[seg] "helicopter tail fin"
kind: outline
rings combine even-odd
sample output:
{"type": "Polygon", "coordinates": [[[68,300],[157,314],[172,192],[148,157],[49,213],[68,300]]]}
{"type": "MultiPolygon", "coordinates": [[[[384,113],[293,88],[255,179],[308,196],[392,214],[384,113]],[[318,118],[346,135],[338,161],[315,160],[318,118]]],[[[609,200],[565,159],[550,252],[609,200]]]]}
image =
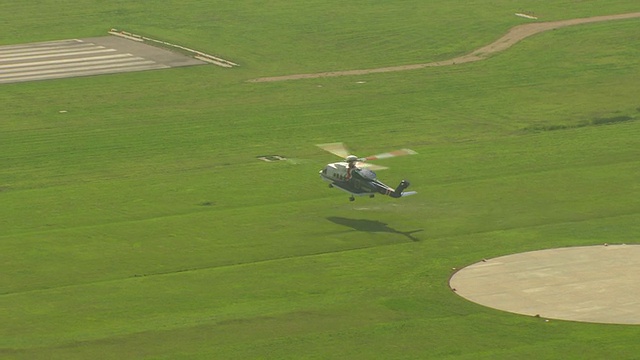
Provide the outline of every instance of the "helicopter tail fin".
{"type": "Polygon", "coordinates": [[[404,196],[412,195],[416,193],[415,192],[411,192],[403,193],[403,192],[410,184],[407,180],[402,180],[401,182],[395,190],[391,193],[389,195],[394,198],[398,198],[404,196]]]}

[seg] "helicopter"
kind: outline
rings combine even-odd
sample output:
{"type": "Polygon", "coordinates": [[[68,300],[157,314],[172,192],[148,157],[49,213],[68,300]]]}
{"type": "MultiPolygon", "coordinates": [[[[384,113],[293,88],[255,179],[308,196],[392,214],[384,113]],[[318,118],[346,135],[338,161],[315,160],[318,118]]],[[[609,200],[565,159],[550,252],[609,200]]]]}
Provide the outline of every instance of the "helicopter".
{"type": "Polygon", "coordinates": [[[378,193],[383,195],[387,195],[393,198],[398,198],[416,194],[418,192],[412,191],[403,191],[411,184],[407,181],[403,179],[395,189],[379,181],[376,174],[373,170],[380,170],[388,168],[366,162],[364,161],[383,159],[399,156],[418,154],[410,149],[402,149],[361,158],[350,154],[346,147],[343,143],[328,143],[315,145],[322,149],[345,159],[344,161],[327,164],[324,169],[319,171],[322,180],[329,182],[329,188],[337,188],[351,195],[349,201],[355,201],[355,196],[368,196],[372,198],[378,193]]]}

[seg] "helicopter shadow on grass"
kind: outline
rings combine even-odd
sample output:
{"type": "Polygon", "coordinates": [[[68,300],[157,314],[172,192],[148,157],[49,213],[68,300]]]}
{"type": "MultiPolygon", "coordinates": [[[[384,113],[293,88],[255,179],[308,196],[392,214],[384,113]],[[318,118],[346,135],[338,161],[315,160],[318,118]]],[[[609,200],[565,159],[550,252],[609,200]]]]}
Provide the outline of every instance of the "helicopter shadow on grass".
{"type": "Polygon", "coordinates": [[[352,219],[340,217],[335,217],[327,217],[326,219],[336,224],[349,227],[357,231],[368,232],[386,232],[405,236],[412,241],[416,242],[420,240],[412,235],[412,234],[423,231],[423,229],[421,229],[403,232],[390,227],[387,224],[380,221],[363,219],[352,219]]]}

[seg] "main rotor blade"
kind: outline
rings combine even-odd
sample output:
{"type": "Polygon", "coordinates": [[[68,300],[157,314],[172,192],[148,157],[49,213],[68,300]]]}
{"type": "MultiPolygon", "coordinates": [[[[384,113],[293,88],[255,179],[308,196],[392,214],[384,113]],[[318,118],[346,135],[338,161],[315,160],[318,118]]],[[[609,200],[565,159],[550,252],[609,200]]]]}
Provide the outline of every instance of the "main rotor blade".
{"type": "Polygon", "coordinates": [[[370,170],[381,170],[388,169],[388,167],[386,167],[370,163],[362,162],[358,161],[357,163],[356,161],[356,167],[361,168],[366,168],[370,170]]]}
{"type": "Polygon", "coordinates": [[[344,159],[345,158],[350,155],[349,152],[346,147],[343,143],[327,143],[325,144],[318,144],[316,145],[324,150],[334,154],[344,159]]]}
{"type": "Polygon", "coordinates": [[[418,153],[410,149],[399,149],[401,150],[396,150],[391,152],[383,153],[366,157],[361,159],[362,160],[374,160],[383,159],[400,156],[417,154],[418,153]]]}

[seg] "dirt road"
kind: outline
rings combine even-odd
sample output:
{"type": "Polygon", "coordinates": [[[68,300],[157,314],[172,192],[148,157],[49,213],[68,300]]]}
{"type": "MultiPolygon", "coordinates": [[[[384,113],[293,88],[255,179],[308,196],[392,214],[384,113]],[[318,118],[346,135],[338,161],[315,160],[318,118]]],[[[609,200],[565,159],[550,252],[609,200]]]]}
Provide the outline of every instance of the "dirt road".
{"type": "Polygon", "coordinates": [[[479,61],[485,59],[494,53],[502,51],[512,46],[518,42],[530,36],[546,31],[573,25],[598,22],[617,20],[636,18],[640,18],[640,12],[565,20],[550,22],[542,22],[519,25],[509,30],[507,34],[490,44],[474,51],[466,55],[447,60],[429,63],[368,69],[339,71],[305,74],[300,74],[258,78],[247,81],[252,82],[268,82],[317,78],[356,75],[360,75],[376,73],[402,71],[418,69],[427,67],[444,66],[479,61]]]}

